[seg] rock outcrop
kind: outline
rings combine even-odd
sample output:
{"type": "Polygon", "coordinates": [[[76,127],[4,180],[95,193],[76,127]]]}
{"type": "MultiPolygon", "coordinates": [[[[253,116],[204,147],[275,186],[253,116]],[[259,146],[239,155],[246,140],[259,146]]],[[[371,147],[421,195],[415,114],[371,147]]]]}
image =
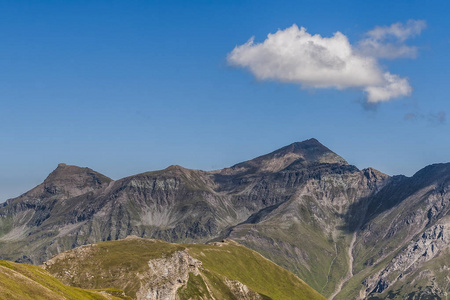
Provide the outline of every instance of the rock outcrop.
{"type": "Polygon", "coordinates": [[[369,294],[382,293],[389,287],[393,285],[396,281],[401,280],[420,268],[425,263],[436,257],[450,248],[450,222],[447,221],[446,223],[435,225],[425,231],[417,240],[413,241],[403,250],[392,259],[385,268],[366,279],[364,282],[366,289],[360,294],[363,299],[369,294]]]}
{"type": "Polygon", "coordinates": [[[142,300],[146,299],[155,300],[175,300],[176,298],[178,289],[187,285],[190,273],[197,277],[200,273],[198,268],[202,268],[202,263],[198,260],[192,258],[186,250],[178,251],[168,256],[164,256],[161,258],[153,259],[148,262],[149,270],[139,274],[139,278],[144,282],[136,294],[136,300],[142,300]]]}

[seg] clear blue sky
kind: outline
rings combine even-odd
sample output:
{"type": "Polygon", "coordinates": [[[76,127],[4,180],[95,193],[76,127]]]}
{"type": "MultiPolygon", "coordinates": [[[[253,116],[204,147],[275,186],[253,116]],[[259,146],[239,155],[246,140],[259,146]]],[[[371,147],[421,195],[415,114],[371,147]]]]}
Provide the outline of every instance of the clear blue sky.
{"type": "Polygon", "coordinates": [[[189,168],[208,170],[222,168],[267,153],[290,143],[314,137],[359,168],[374,167],[386,173],[411,175],[427,164],[450,161],[450,22],[448,1],[149,1],[42,1],[0,1],[0,201],[16,196],[38,184],[61,162],[89,167],[115,179],[176,164],[189,168]],[[359,88],[306,88],[300,83],[287,83],[276,80],[260,80],[246,68],[230,65],[227,55],[254,36],[254,43],[263,43],[269,34],[297,25],[305,27],[308,33],[329,37],[339,30],[353,46],[377,26],[387,26],[399,22],[405,24],[409,20],[423,20],[427,24],[420,34],[406,41],[406,45],[418,47],[416,58],[377,59],[378,67],[407,79],[413,90],[409,96],[396,98],[370,107],[363,105],[365,93],[359,88]]]}

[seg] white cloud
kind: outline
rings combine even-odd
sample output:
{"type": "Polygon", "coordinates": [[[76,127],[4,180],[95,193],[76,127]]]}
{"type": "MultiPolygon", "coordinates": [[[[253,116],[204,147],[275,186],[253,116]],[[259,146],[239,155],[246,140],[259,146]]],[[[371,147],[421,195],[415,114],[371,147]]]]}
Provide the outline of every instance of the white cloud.
{"type": "Polygon", "coordinates": [[[409,20],[406,24],[398,23],[393,24],[390,26],[378,27],[366,33],[366,38],[362,40],[358,43],[358,49],[363,55],[375,57],[393,59],[403,57],[413,58],[417,56],[417,47],[405,45],[406,40],[420,34],[423,29],[425,29],[426,25],[425,21],[421,20],[409,20]]]}
{"type": "Polygon", "coordinates": [[[367,35],[372,38],[377,40],[381,40],[385,39],[390,36],[392,36],[398,39],[402,42],[411,37],[415,36],[420,35],[421,31],[426,28],[426,22],[423,20],[408,20],[406,24],[398,23],[393,24],[390,26],[378,26],[374,29],[368,32],[367,31],[367,35]]]}
{"type": "MultiPolygon", "coordinates": [[[[284,30],[279,30],[273,34],[269,34],[264,42],[255,44],[253,36],[247,43],[235,47],[233,51],[228,54],[227,60],[230,65],[247,68],[260,80],[273,80],[300,84],[304,87],[315,88],[334,88],[339,89],[356,88],[365,92],[367,96],[367,101],[373,103],[387,101],[394,97],[408,96],[412,90],[407,79],[381,70],[375,55],[368,55],[352,46],[346,36],[338,31],[332,37],[323,37],[317,34],[311,36],[304,27],[298,28],[296,24],[284,30]]],[[[404,39],[419,33],[421,29],[415,29],[411,26],[402,26],[395,24],[390,27],[378,27],[367,34],[380,42],[386,35],[392,35],[404,39]]]]}
{"type": "Polygon", "coordinates": [[[383,102],[388,101],[393,98],[410,95],[412,91],[412,87],[408,83],[407,79],[399,77],[398,75],[394,75],[387,72],[383,74],[384,80],[383,84],[380,85],[368,86],[364,88],[364,91],[367,92],[367,101],[371,103],[383,102]]]}
{"type": "Polygon", "coordinates": [[[335,33],[331,38],[324,38],[319,35],[310,35],[303,27],[299,29],[296,25],[284,30],[280,30],[274,34],[269,34],[267,38],[263,43],[255,44],[253,38],[243,45],[236,47],[228,56],[228,63],[237,66],[248,67],[258,79],[273,79],[285,82],[298,82],[311,87],[334,87],[339,89],[351,87],[361,87],[382,82],[379,75],[380,71],[374,59],[355,55],[346,36],[339,32],[335,33]]]}

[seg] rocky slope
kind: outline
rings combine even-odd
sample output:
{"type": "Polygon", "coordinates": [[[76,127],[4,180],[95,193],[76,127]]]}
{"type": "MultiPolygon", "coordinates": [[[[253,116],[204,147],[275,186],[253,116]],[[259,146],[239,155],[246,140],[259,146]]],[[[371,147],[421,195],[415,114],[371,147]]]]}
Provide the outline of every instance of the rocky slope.
{"type": "Polygon", "coordinates": [[[360,298],[401,297],[407,290],[410,298],[419,299],[424,290],[428,296],[446,299],[450,293],[450,260],[447,259],[450,245],[449,234],[450,186],[450,164],[435,164],[418,171],[412,178],[402,177],[396,177],[379,192],[370,199],[364,223],[356,231],[357,238],[353,252],[354,264],[353,271],[355,275],[348,283],[340,298],[359,295],[360,298]],[[413,282],[416,287],[412,288],[405,282],[413,282]]]}
{"type": "Polygon", "coordinates": [[[260,255],[232,241],[226,241],[209,245],[189,245],[171,244],[158,240],[151,240],[128,236],[128,239],[83,246],[60,254],[43,264],[43,268],[65,283],[74,286],[92,289],[102,289],[109,287],[123,290],[125,294],[133,299],[175,300],[192,299],[246,299],[250,300],[287,299],[324,299],[321,295],[308,286],[296,276],[264,258],[260,255]]]}
{"type": "Polygon", "coordinates": [[[65,250],[102,241],[122,239],[129,235],[181,243],[202,242],[230,238],[258,252],[296,274],[315,289],[329,298],[344,299],[383,297],[390,295],[420,294],[419,288],[444,299],[450,287],[444,284],[446,276],[450,276],[445,259],[447,240],[437,241],[443,236],[426,233],[447,224],[445,218],[448,214],[450,163],[428,166],[410,178],[402,176],[391,177],[371,168],[359,170],[313,138],[300,143],[295,143],[270,153],[225,169],[207,172],[172,166],[164,170],[140,174],[114,181],[87,168],[61,165],[39,186],[18,198],[9,200],[0,209],[0,258],[38,264],[65,250]],[[406,262],[406,257],[415,257],[411,251],[416,243],[433,247],[434,254],[414,262],[406,262]],[[390,264],[392,259],[409,269],[401,274],[390,264]],[[415,290],[407,288],[406,282],[420,282],[415,290]],[[420,239],[424,234],[430,237],[421,244],[420,239]]]}

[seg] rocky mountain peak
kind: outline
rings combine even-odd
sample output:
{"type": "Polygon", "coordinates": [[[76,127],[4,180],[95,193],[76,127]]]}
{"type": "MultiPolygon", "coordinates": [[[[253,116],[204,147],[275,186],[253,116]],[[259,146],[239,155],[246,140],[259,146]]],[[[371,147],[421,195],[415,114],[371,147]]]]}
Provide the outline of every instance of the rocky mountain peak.
{"type": "Polygon", "coordinates": [[[275,151],[267,155],[275,157],[288,155],[292,153],[297,155],[307,161],[325,163],[329,163],[348,164],[344,159],[335,153],[315,139],[311,138],[302,142],[296,142],[275,151]]]}
{"type": "Polygon", "coordinates": [[[254,172],[277,172],[287,167],[297,161],[302,161],[306,163],[323,163],[349,165],[342,157],[341,157],[319,142],[318,140],[313,138],[300,142],[296,142],[267,154],[245,162],[235,165],[229,169],[225,169],[226,173],[254,172]]]}
{"type": "Polygon", "coordinates": [[[20,197],[21,198],[45,198],[51,196],[58,196],[58,198],[63,199],[73,197],[107,186],[112,180],[106,176],[95,171],[89,168],[70,165],[64,163],[60,163],[55,170],[49,174],[42,184],[41,184],[20,197]]]}
{"type": "Polygon", "coordinates": [[[58,185],[62,184],[66,186],[76,186],[80,187],[90,185],[100,185],[110,183],[111,179],[89,168],[85,167],[80,167],[72,165],[68,165],[64,163],[60,163],[54,171],[50,173],[48,177],[44,180],[44,184],[51,185],[58,185]]]}

